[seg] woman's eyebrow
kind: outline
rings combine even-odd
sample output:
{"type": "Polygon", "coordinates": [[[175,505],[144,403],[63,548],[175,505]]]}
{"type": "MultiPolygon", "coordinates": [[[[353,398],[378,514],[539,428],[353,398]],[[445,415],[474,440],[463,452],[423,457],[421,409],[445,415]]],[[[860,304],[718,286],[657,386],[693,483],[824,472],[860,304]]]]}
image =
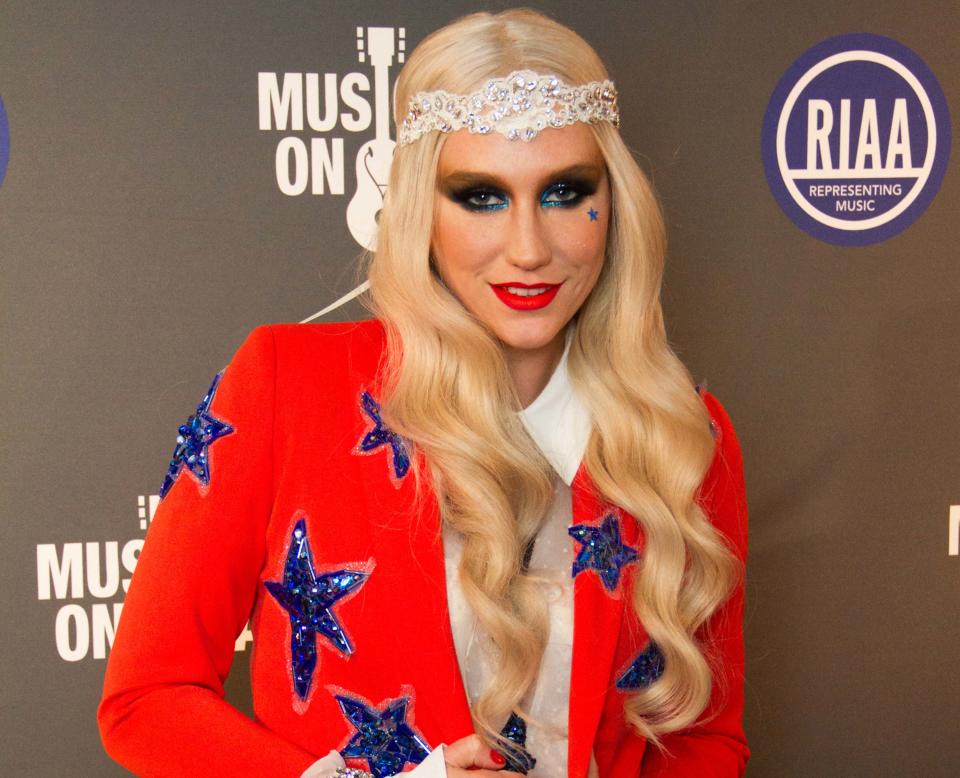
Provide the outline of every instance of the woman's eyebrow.
{"type": "MultiPolygon", "coordinates": [[[[474,187],[487,187],[505,190],[510,189],[510,183],[503,178],[493,173],[481,171],[456,170],[441,177],[439,182],[445,189],[458,190],[474,187]]],[[[542,184],[570,179],[578,179],[599,180],[603,175],[605,169],[602,163],[590,164],[582,163],[568,166],[545,174],[542,178],[542,184]]]]}
{"type": "Polygon", "coordinates": [[[461,190],[469,188],[480,188],[484,187],[504,190],[508,188],[508,184],[495,174],[484,172],[462,171],[455,171],[441,177],[438,183],[448,190],[461,190]]]}
{"type": "Polygon", "coordinates": [[[601,163],[587,164],[589,163],[582,163],[569,166],[565,168],[555,171],[545,178],[545,181],[552,181],[568,179],[591,179],[598,180],[605,174],[605,166],[601,163]]]}

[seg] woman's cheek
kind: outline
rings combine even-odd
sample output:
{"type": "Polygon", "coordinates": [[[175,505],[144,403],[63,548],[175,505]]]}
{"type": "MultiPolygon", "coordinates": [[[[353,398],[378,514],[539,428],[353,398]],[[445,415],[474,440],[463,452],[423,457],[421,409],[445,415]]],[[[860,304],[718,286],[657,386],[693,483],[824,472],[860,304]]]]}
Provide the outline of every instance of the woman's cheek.
{"type": "Polygon", "coordinates": [[[606,220],[598,215],[596,222],[590,219],[587,211],[581,212],[577,211],[570,214],[570,218],[565,226],[564,238],[560,245],[566,246],[563,252],[573,260],[581,263],[590,262],[604,254],[607,225],[606,220]]]}
{"type": "Polygon", "coordinates": [[[495,232],[474,215],[457,208],[442,214],[440,228],[435,232],[434,243],[435,249],[444,257],[451,270],[471,270],[479,268],[493,249],[495,242],[495,232]]]}
{"type": "Polygon", "coordinates": [[[589,211],[585,218],[587,222],[585,225],[590,245],[590,253],[592,257],[602,262],[605,253],[608,229],[609,227],[609,210],[608,205],[601,206],[600,205],[592,207],[597,216],[596,220],[589,218],[589,211]]]}

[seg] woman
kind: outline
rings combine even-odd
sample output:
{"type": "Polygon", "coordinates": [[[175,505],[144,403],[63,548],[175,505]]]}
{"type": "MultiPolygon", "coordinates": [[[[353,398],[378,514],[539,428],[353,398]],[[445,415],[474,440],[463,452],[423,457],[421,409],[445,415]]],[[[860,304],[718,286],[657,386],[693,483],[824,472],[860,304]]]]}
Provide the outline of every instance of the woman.
{"type": "Polygon", "coordinates": [[[260,328],[252,334],[182,431],[127,601],[108,669],[100,719],[106,749],[119,761],[144,774],[306,775],[363,774],[470,775],[740,775],[748,755],[742,731],[742,568],[746,526],[740,453],[729,421],[716,399],[696,389],[666,342],[658,297],[664,249],[660,213],[649,187],[619,136],[616,92],[595,52],[572,31],[534,12],[470,15],[432,34],[412,53],[396,85],[398,141],[370,279],[374,322],[260,328]],[[251,615],[255,637],[251,671],[256,722],[224,703],[222,684],[233,656],[233,641],[251,615]]]}

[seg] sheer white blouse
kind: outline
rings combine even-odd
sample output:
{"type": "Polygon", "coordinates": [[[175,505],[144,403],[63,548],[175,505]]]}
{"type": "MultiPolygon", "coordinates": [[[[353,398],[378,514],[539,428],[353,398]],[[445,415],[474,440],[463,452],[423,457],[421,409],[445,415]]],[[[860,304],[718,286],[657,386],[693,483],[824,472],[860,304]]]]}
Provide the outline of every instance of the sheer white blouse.
{"type": "MultiPolygon", "coordinates": [[[[536,767],[527,774],[533,778],[560,778],[567,775],[568,715],[573,638],[573,544],[566,530],[573,523],[571,485],[585,451],[591,427],[589,413],[574,391],[567,371],[569,337],[561,360],[541,394],[519,414],[522,422],[556,472],[554,498],[550,513],[536,541],[528,570],[538,583],[549,613],[549,635],[537,681],[522,702],[528,712],[526,749],[536,757],[536,767]]],[[[448,606],[457,657],[469,703],[474,706],[495,670],[489,657],[488,638],[468,604],[459,582],[458,572],[463,538],[451,528],[445,528],[443,536],[448,606]]],[[[402,774],[411,778],[447,778],[442,744],[412,771],[402,774]]],[[[327,778],[345,763],[335,750],[309,768],[300,778],[327,778]]],[[[597,775],[596,765],[591,761],[590,776],[597,775]]]]}

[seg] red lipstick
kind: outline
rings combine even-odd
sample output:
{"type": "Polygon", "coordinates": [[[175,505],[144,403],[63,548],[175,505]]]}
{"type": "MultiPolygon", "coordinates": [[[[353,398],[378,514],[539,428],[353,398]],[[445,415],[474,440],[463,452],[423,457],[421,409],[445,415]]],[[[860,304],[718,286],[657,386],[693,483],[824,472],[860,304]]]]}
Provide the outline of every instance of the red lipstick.
{"type": "Polygon", "coordinates": [[[528,284],[512,282],[501,284],[490,284],[493,291],[504,304],[515,310],[536,310],[544,308],[554,299],[562,284],[528,284]],[[533,292],[522,293],[518,290],[533,290],[533,292]]]}

